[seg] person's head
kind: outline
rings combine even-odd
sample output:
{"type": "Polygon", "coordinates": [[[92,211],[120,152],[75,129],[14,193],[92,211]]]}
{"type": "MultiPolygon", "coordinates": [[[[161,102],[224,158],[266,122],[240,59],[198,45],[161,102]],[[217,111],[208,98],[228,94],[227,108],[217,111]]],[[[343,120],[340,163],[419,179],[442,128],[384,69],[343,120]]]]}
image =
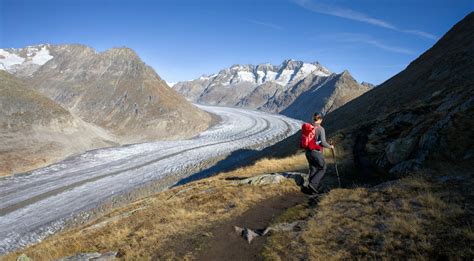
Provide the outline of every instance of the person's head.
{"type": "Polygon", "coordinates": [[[320,113],[319,112],[315,112],[313,116],[313,119],[315,123],[321,124],[323,120],[323,115],[320,113]]]}

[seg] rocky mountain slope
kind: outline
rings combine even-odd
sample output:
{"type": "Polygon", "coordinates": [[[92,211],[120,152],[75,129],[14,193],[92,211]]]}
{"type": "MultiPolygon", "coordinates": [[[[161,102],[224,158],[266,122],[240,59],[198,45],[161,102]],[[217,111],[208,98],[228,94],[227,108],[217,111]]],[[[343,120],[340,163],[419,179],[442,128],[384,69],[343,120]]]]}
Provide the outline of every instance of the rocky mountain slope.
{"type": "Polygon", "coordinates": [[[330,71],[318,63],[305,63],[288,59],[284,61],[281,65],[275,66],[270,64],[248,65],[234,65],[229,68],[223,69],[219,73],[208,76],[204,75],[195,80],[183,82],[179,82],[174,85],[174,89],[185,95],[189,99],[201,103],[230,106],[235,106],[239,100],[247,96],[258,86],[269,83],[273,86],[286,86],[302,79],[311,73],[318,75],[325,76],[329,75],[330,71]]]}
{"type": "Polygon", "coordinates": [[[191,137],[205,130],[211,124],[212,116],[188,102],[178,93],[167,86],[165,82],[129,48],[115,48],[99,53],[91,48],[81,45],[49,45],[45,44],[17,49],[0,49],[0,70],[2,74],[2,115],[0,131],[6,138],[1,141],[3,174],[24,171],[48,164],[69,155],[104,146],[134,143],[157,140],[191,137]]]}
{"type": "Polygon", "coordinates": [[[273,99],[265,105],[271,108],[276,104],[289,104],[281,113],[285,115],[307,121],[311,121],[313,113],[317,111],[327,114],[333,111],[346,103],[371,89],[370,87],[359,84],[356,81],[347,70],[340,74],[333,74],[322,79],[318,77],[314,78],[309,77],[293,88],[287,91],[275,99],[273,99]]]}
{"type": "Polygon", "coordinates": [[[368,173],[375,172],[384,173],[388,172],[393,175],[402,175],[409,171],[422,168],[428,160],[438,157],[445,162],[452,161],[460,164],[468,162],[472,163],[474,158],[472,147],[474,141],[472,136],[474,103],[474,13],[471,13],[451,29],[431,48],[411,63],[406,69],[372,90],[346,104],[328,115],[325,122],[329,133],[338,131],[338,140],[347,152],[347,160],[355,162],[360,171],[368,173]]]}
{"type": "Polygon", "coordinates": [[[22,81],[4,71],[0,71],[0,176],[26,171],[36,167],[44,166],[65,156],[89,149],[108,146],[114,144],[115,137],[103,130],[83,121],[50,99],[26,86],[22,81]]]}
{"type": "MultiPolygon", "coordinates": [[[[311,102],[304,107],[309,108],[312,112],[317,111],[329,112],[341,105],[371,88],[367,85],[360,85],[346,72],[339,75],[332,73],[319,63],[308,63],[292,60],[285,60],[281,65],[275,66],[270,64],[250,65],[236,65],[209,76],[204,75],[195,80],[176,83],[173,88],[181,93],[189,100],[200,103],[205,104],[241,107],[256,109],[272,112],[280,112],[286,109],[301,95],[306,96],[305,100],[311,102]]],[[[296,108],[286,110],[285,115],[301,119],[306,119],[307,115],[302,113],[296,108]]]]}
{"type": "Polygon", "coordinates": [[[115,48],[99,53],[89,47],[81,45],[42,45],[18,49],[5,49],[0,51],[0,65],[9,72],[24,79],[36,90],[57,102],[66,109],[88,122],[110,131],[118,137],[122,143],[134,143],[150,140],[177,137],[188,137],[194,135],[207,128],[211,119],[210,115],[193,106],[172,89],[155,73],[153,69],[145,64],[134,51],[128,48],[115,48]],[[181,126],[194,126],[191,128],[185,128],[181,126]]]}

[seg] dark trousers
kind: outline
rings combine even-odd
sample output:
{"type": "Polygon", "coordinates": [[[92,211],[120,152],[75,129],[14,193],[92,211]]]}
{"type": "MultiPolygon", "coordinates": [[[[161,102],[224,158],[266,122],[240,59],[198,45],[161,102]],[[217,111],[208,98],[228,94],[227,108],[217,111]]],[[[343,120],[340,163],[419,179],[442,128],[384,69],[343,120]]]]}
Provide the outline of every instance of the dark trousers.
{"type": "Polygon", "coordinates": [[[309,171],[310,169],[308,181],[314,188],[318,188],[326,170],[326,163],[323,156],[323,153],[316,150],[306,150],[305,154],[309,164],[309,171]]]}

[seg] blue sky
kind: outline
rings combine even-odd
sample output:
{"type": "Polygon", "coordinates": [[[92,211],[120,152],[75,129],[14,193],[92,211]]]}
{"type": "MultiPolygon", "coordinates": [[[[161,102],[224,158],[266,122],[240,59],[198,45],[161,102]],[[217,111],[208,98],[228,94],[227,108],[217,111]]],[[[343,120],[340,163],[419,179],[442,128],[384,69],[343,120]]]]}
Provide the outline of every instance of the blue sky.
{"type": "Polygon", "coordinates": [[[255,64],[268,62],[279,65],[284,59],[291,58],[309,62],[318,61],[333,71],[338,73],[347,68],[357,80],[379,84],[402,70],[414,59],[430,47],[457,22],[474,9],[474,0],[358,0],[272,0],[173,0],[151,1],[61,0],[49,1],[0,0],[0,48],[16,48],[43,43],[81,43],[102,51],[112,47],[126,46],[135,50],[147,64],[151,65],[164,80],[171,81],[186,80],[196,78],[203,74],[211,74],[234,64],[255,64]]]}

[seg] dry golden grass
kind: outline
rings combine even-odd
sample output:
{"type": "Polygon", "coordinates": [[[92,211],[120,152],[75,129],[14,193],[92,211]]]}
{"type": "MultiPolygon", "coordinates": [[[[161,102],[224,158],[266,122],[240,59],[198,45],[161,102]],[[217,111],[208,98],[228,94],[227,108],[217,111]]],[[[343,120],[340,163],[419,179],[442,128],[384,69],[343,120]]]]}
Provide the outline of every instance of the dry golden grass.
{"type": "Polygon", "coordinates": [[[243,177],[252,176],[264,173],[270,173],[292,171],[301,171],[305,173],[308,171],[308,164],[306,159],[304,153],[302,154],[297,154],[293,156],[288,157],[279,159],[263,159],[258,161],[253,165],[246,167],[241,168],[231,171],[223,173],[217,176],[217,178],[222,179],[231,176],[239,177],[243,177]]]}
{"type": "MultiPolygon", "coordinates": [[[[309,216],[307,226],[300,234],[277,233],[268,239],[263,255],[269,260],[298,260],[302,258],[313,260],[369,259],[468,259],[474,257],[474,233],[471,228],[472,224],[472,213],[468,214],[466,209],[473,208],[468,200],[473,195],[462,195],[463,188],[472,186],[472,180],[465,184],[450,184],[424,178],[420,175],[403,179],[395,182],[390,186],[371,189],[364,188],[346,189],[334,189],[327,194],[309,216]]],[[[301,213],[288,213],[294,217],[307,215],[307,207],[299,206],[301,213]]]]}
{"type": "Polygon", "coordinates": [[[281,184],[264,186],[236,185],[224,178],[230,176],[253,176],[258,174],[285,171],[306,170],[306,161],[303,154],[283,159],[263,159],[250,166],[211,178],[194,182],[168,190],[135,202],[108,214],[83,226],[53,236],[24,250],[15,252],[3,257],[3,260],[14,260],[23,252],[35,260],[50,260],[56,258],[68,256],[80,252],[95,252],[118,251],[123,259],[180,259],[186,257],[192,257],[192,253],[176,253],[174,249],[167,248],[171,245],[176,245],[183,236],[193,238],[197,241],[207,239],[206,230],[213,225],[241,214],[256,204],[266,199],[299,190],[293,181],[288,180],[281,184]]]}
{"type": "MultiPolygon", "coordinates": [[[[266,260],[301,260],[306,258],[307,246],[302,240],[299,232],[275,232],[273,231],[267,239],[262,252],[262,257],[266,260]]],[[[272,222],[273,225],[281,223],[291,223],[295,221],[306,220],[312,216],[314,211],[310,208],[307,203],[300,204],[288,209],[282,214],[274,219],[272,222]]]]}

